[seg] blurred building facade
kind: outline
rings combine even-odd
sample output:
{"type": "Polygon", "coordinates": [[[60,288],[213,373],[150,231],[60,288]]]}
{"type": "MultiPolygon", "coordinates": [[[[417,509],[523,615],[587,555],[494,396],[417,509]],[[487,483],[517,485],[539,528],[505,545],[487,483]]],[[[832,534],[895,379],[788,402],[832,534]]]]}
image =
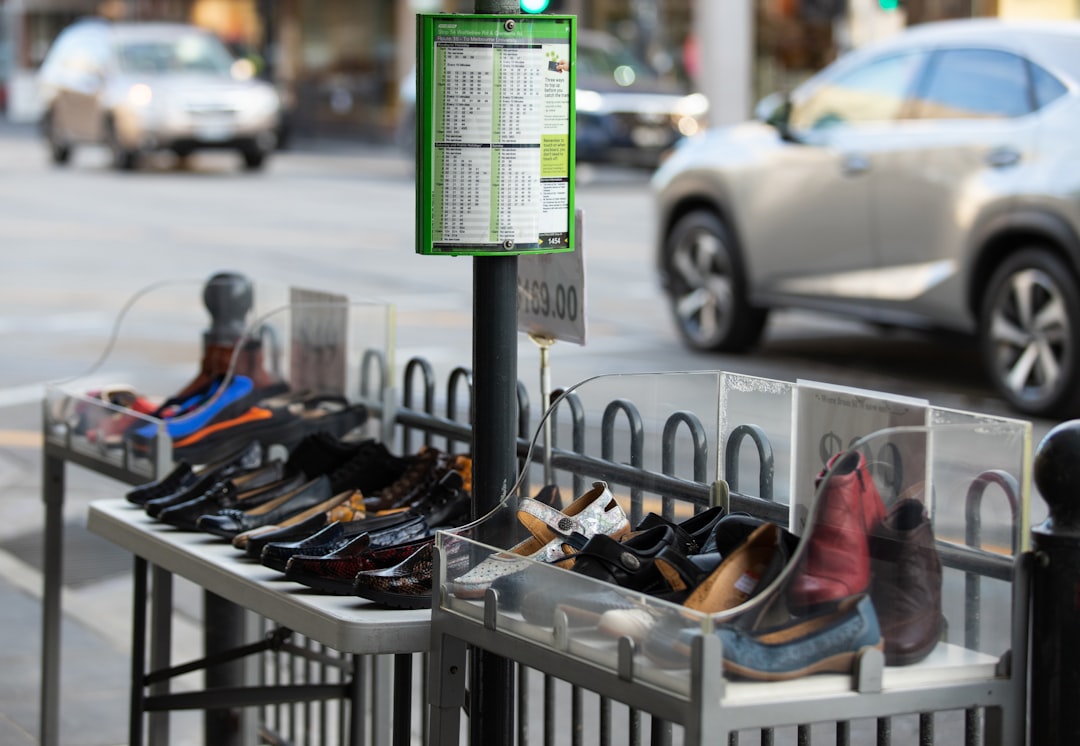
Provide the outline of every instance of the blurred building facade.
{"type": "MultiPolygon", "coordinates": [[[[398,85],[415,60],[415,12],[472,12],[474,0],[0,0],[0,104],[14,120],[36,117],[33,76],[52,41],[62,28],[81,16],[94,15],[141,20],[187,20],[212,29],[238,53],[253,57],[263,75],[277,83],[289,105],[294,132],[375,140],[390,138],[400,109],[398,85]]],[[[552,0],[550,11],[576,14],[582,27],[605,30],[621,38],[667,74],[688,79],[714,101],[731,98],[722,120],[744,117],[758,96],[796,84],[845,50],[908,25],[937,19],[988,15],[1080,18],[1080,0],[899,0],[899,9],[882,10],[883,0],[552,0]]]]}

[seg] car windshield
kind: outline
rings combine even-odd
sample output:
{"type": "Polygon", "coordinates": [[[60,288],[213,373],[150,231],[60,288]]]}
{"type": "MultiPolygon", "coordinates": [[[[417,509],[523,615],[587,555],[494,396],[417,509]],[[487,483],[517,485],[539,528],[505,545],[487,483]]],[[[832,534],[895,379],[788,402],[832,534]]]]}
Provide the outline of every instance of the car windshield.
{"type": "Polygon", "coordinates": [[[119,47],[119,62],[121,70],[132,73],[202,72],[227,75],[233,62],[226,48],[211,37],[193,34],[172,39],[143,39],[124,42],[119,47]]]}
{"type": "Polygon", "coordinates": [[[612,79],[621,86],[629,86],[636,82],[654,81],[659,77],[656,71],[647,63],[635,55],[627,48],[620,45],[614,46],[579,44],[577,51],[578,76],[594,78],[612,79]]]}

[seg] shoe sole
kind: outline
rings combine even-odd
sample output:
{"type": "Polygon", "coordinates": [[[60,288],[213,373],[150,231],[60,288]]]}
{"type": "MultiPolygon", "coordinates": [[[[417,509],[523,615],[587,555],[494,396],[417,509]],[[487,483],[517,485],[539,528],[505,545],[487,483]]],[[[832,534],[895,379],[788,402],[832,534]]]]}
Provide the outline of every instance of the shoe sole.
{"type": "Polygon", "coordinates": [[[883,651],[884,643],[880,642],[872,646],[864,646],[857,651],[838,654],[823,659],[803,668],[780,672],[768,671],[761,671],[724,660],[723,665],[725,672],[740,677],[760,681],[783,681],[819,673],[837,673],[846,674],[851,673],[857,660],[864,651],[871,648],[883,651]]]}

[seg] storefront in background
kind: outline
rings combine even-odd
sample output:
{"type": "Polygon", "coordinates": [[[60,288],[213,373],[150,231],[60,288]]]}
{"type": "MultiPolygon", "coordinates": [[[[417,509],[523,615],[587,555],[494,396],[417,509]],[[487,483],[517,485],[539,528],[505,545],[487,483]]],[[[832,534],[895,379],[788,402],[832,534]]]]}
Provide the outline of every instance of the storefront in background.
{"type": "MultiPolygon", "coordinates": [[[[6,102],[8,117],[29,120],[37,117],[34,73],[59,30],[81,16],[94,14],[126,19],[189,21],[213,30],[237,53],[251,58],[263,75],[277,84],[287,104],[291,130],[305,135],[347,137],[365,140],[390,140],[402,109],[400,87],[415,59],[415,13],[420,12],[472,12],[475,0],[0,0],[0,107],[6,102]]],[[[843,52],[913,24],[942,19],[978,16],[1080,18],[1080,0],[901,0],[895,10],[883,10],[881,0],[551,0],[550,12],[576,14],[581,28],[604,30],[618,37],[661,70],[701,88],[702,76],[714,71],[701,70],[703,38],[711,35],[700,12],[703,2],[719,3],[719,20],[737,16],[736,10],[752,7],[752,20],[746,25],[753,40],[736,64],[726,64],[722,74],[729,81],[747,80],[750,104],[773,91],[789,90],[843,52]]]]}

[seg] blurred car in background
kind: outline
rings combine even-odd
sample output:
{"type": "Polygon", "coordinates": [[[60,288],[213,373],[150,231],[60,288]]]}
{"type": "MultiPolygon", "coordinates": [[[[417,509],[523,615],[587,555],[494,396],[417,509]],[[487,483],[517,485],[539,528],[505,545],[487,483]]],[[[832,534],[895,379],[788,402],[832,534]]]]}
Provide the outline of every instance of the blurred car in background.
{"type": "Polygon", "coordinates": [[[884,42],[844,56],[786,96],[770,96],[759,105],[756,121],[714,130],[683,142],[652,178],[658,207],[658,271],[683,339],[695,349],[740,352],[759,342],[770,308],[802,308],[851,315],[880,325],[960,332],[977,338],[986,371],[999,393],[1020,413],[1062,419],[1080,413],[1080,137],[1080,22],[1024,23],[985,19],[918,25],[884,42]]]}
{"type": "MultiPolygon", "coordinates": [[[[680,139],[704,130],[709,104],[704,94],[688,92],[688,88],[670,77],[663,76],[615,37],[607,33],[581,30],[577,38],[576,145],[577,161],[606,162],[654,168],[669,149],[680,139]]],[[[402,107],[396,134],[398,144],[411,155],[415,146],[415,100],[416,72],[413,68],[401,82],[398,94],[402,107]]]]}
{"type": "Polygon", "coordinates": [[[613,162],[652,168],[658,165],[664,153],[683,137],[696,134],[705,128],[709,102],[703,94],[690,92],[686,86],[667,76],[663,76],[615,37],[601,32],[582,30],[578,36],[577,51],[576,140],[578,161],[613,162]]]}
{"type": "Polygon", "coordinates": [[[109,147],[115,168],[132,169],[143,152],[170,150],[182,157],[206,148],[237,150],[248,170],[260,169],[277,144],[281,113],[279,96],[271,85],[254,77],[254,65],[248,60],[234,58],[221,41],[207,30],[185,24],[110,22],[96,19],[77,22],[60,33],[44,60],[39,76],[45,107],[42,126],[54,163],[67,164],[75,145],[101,143],[109,147]]]}

